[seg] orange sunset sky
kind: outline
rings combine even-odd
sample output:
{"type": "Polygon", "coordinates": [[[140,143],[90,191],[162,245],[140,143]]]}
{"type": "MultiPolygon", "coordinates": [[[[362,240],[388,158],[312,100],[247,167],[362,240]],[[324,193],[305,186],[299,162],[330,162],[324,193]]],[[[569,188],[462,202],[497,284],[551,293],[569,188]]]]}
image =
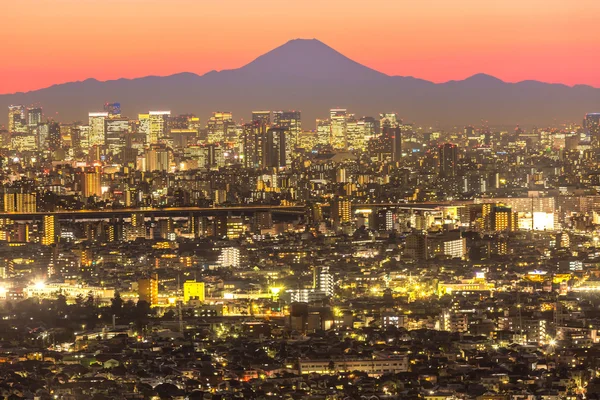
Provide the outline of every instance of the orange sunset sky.
{"type": "Polygon", "coordinates": [[[0,0],[3,18],[0,27],[3,54],[0,58],[0,93],[32,90],[63,82],[95,78],[102,80],[169,74],[186,71],[201,74],[211,70],[236,68],[293,38],[317,38],[356,61],[391,75],[409,75],[438,82],[464,78],[482,71],[510,82],[529,79],[573,85],[578,83],[600,86],[600,0],[376,0],[354,1],[303,0],[299,1],[267,0],[0,0]]]}

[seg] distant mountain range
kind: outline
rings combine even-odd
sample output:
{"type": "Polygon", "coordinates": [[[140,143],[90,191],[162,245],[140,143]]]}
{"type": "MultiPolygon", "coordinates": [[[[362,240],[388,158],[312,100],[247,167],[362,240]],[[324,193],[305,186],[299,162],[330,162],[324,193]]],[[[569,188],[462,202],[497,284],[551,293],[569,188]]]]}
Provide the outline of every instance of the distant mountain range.
{"type": "MultiPolygon", "coordinates": [[[[428,126],[445,127],[481,124],[484,120],[491,126],[533,125],[544,126],[565,122],[580,122],[586,112],[600,111],[600,89],[584,85],[569,86],[532,81],[508,83],[488,75],[478,74],[463,80],[437,84],[417,78],[387,75],[353,61],[320,41],[313,39],[296,39],[288,42],[238,69],[209,72],[203,75],[183,73],[162,77],[151,76],[133,79],[121,79],[103,82],[93,79],[56,85],[31,92],[0,95],[0,110],[6,110],[10,104],[40,104],[46,115],[58,114],[58,119],[63,122],[78,120],[86,121],[88,112],[101,110],[104,102],[120,102],[125,115],[133,117],[142,112],[167,109],[175,113],[195,113],[205,121],[212,111],[232,111],[236,120],[249,119],[251,110],[302,110],[303,127],[310,129],[314,128],[316,118],[327,118],[329,108],[343,107],[360,117],[364,115],[376,116],[381,112],[397,112],[405,120],[428,126]]],[[[6,124],[7,112],[0,112],[0,124],[6,124]]]]}

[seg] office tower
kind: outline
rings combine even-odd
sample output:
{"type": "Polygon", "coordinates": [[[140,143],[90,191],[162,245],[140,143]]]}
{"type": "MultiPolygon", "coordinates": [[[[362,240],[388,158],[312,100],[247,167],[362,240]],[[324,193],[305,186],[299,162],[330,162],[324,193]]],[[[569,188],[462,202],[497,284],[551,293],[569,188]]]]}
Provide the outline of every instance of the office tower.
{"type": "MultiPolygon", "coordinates": [[[[47,148],[52,152],[60,149],[62,146],[61,125],[57,122],[50,122],[47,124],[48,130],[48,135],[46,140],[47,148]]],[[[40,147],[40,150],[44,149],[40,147]]]]}
{"type": "Polygon", "coordinates": [[[27,126],[25,116],[25,110],[24,106],[20,105],[12,105],[7,108],[9,109],[8,116],[8,129],[9,133],[27,133],[27,126]]]}
{"type": "Polygon", "coordinates": [[[34,189],[28,185],[15,185],[13,186],[4,187],[3,200],[3,211],[6,212],[29,213],[35,213],[37,210],[37,195],[34,189]]]}
{"type": "Polygon", "coordinates": [[[457,153],[457,146],[453,144],[447,143],[440,146],[438,152],[439,174],[445,177],[453,177],[456,175],[457,153]]]}
{"type": "Polygon", "coordinates": [[[150,306],[154,306],[158,305],[158,274],[153,274],[151,277],[138,280],[138,289],[139,301],[143,301],[147,302],[150,306]]]}
{"type": "Polygon", "coordinates": [[[264,156],[264,167],[277,168],[286,167],[289,158],[287,150],[286,141],[287,137],[285,128],[272,128],[267,131],[266,150],[264,156]]]}
{"type": "Polygon", "coordinates": [[[600,147],[600,112],[598,113],[586,113],[583,123],[586,133],[590,138],[591,143],[592,147],[596,148],[600,147]]]}
{"type": "Polygon", "coordinates": [[[258,122],[265,125],[265,126],[270,127],[271,125],[271,113],[270,111],[266,111],[262,110],[264,111],[253,111],[252,114],[252,122],[258,122]]]}
{"type": "Polygon", "coordinates": [[[147,144],[155,144],[164,139],[169,137],[170,133],[169,127],[170,111],[149,111],[149,126],[146,141],[147,144]]]}
{"type": "Polygon", "coordinates": [[[108,114],[108,118],[119,118],[121,115],[121,107],[120,103],[116,102],[117,103],[105,103],[104,106],[104,111],[108,114]]]}
{"type": "Polygon", "coordinates": [[[108,112],[90,112],[89,115],[89,124],[90,129],[88,137],[88,148],[96,145],[101,146],[105,144],[105,121],[108,116],[108,112]]]}
{"type": "Polygon", "coordinates": [[[158,236],[161,239],[171,240],[175,240],[174,223],[173,218],[168,218],[166,219],[162,219],[157,222],[158,227],[157,231],[154,236],[158,236]]]}
{"type": "Polygon", "coordinates": [[[205,300],[205,287],[204,282],[187,281],[183,283],[184,303],[188,303],[190,300],[194,300],[202,302],[205,300]]]}
{"type": "Polygon", "coordinates": [[[105,142],[108,154],[113,155],[119,155],[125,146],[125,138],[129,131],[129,120],[125,118],[114,117],[105,120],[105,142]]]}
{"type": "Polygon", "coordinates": [[[273,126],[276,127],[285,128],[288,133],[287,144],[288,142],[288,151],[291,152],[298,146],[298,138],[302,132],[301,115],[301,111],[273,111],[273,126]]]}
{"type": "Polygon", "coordinates": [[[149,148],[144,151],[145,159],[145,171],[151,172],[154,171],[169,171],[171,163],[171,154],[170,150],[164,147],[152,146],[154,147],[149,148]]]}
{"type": "Polygon", "coordinates": [[[325,296],[331,297],[334,293],[334,284],[333,275],[330,273],[329,266],[313,266],[313,288],[317,291],[321,292],[325,296]]]}
{"type": "Polygon", "coordinates": [[[396,113],[384,113],[380,114],[380,119],[379,121],[380,129],[386,128],[393,128],[397,127],[401,124],[401,120],[398,117],[396,113]]]}
{"type": "Polygon", "coordinates": [[[386,137],[390,149],[391,155],[391,159],[393,162],[397,162],[401,160],[402,154],[402,137],[401,128],[397,127],[393,128],[389,127],[383,128],[383,133],[386,137]]]}
{"type": "Polygon", "coordinates": [[[317,132],[317,136],[316,145],[322,147],[331,145],[331,124],[330,120],[316,119],[317,132]]]}
{"type": "Polygon", "coordinates": [[[79,125],[72,128],[71,132],[73,149],[78,153],[87,153],[89,149],[89,130],[90,132],[89,126],[85,125],[79,125]]]}
{"type": "Polygon", "coordinates": [[[60,230],[58,226],[58,222],[57,218],[53,215],[45,215],[43,218],[43,230],[42,228],[43,235],[41,241],[41,245],[49,246],[55,244],[57,240],[56,240],[60,230]]]}
{"type": "Polygon", "coordinates": [[[48,148],[49,126],[48,121],[39,123],[35,132],[35,137],[36,147],[39,151],[48,148]]]}
{"type": "Polygon", "coordinates": [[[31,130],[36,128],[38,124],[42,122],[43,115],[42,108],[28,108],[27,111],[27,125],[30,129],[31,132],[31,130]]]}
{"type": "Polygon", "coordinates": [[[257,121],[249,124],[244,124],[243,129],[242,140],[243,164],[245,168],[260,168],[264,167],[264,160],[267,141],[267,126],[257,121]]]}
{"type": "Polygon", "coordinates": [[[225,141],[228,134],[231,126],[234,126],[234,124],[231,112],[219,112],[214,112],[207,122],[207,139],[208,143],[216,143],[225,141]]]}
{"type": "Polygon", "coordinates": [[[83,198],[86,199],[93,196],[98,196],[98,197],[102,195],[101,182],[101,175],[100,171],[96,168],[88,168],[81,173],[81,193],[83,198]]]}
{"type": "Polygon", "coordinates": [[[330,109],[331,133],[331,144],[334,150],[342,150],[347,149],[348,145],[347,140],[347,127],[346,123],[347,115],[346,109],[330,109]]]}

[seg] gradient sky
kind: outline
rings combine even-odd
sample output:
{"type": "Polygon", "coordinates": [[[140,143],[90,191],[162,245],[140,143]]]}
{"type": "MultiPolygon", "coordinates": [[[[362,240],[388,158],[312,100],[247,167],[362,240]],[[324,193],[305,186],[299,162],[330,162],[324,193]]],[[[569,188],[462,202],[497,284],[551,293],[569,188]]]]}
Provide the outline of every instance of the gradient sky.
{"type": "Polygon", "coordinates": [[[32,90],[53,84],[93,77],[102,80],[169,74],[186,71],[202,74],[210,70],[236,68],[293,38],[317,38],[356,61],[391,75],[409,75],[438,82],[464,78],[482,71],[508,81],[531,79],[572,85],[580,83],[600,87],[600,1],[596,0],[345,0],[15,0],[1,2],[0,11],[4,16],[0,29],[3,55],[0,59],[0,94],[32,90]]]}

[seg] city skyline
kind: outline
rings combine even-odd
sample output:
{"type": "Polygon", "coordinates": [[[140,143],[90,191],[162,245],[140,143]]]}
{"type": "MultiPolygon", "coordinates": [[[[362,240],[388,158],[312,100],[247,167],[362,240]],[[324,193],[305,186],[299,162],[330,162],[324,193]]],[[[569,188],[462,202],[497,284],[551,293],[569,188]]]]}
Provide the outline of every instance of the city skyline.
{"type": "Polygon", "coordinates": [[[559,1],[529,1],[524,4],[514,1],[492,4],[470,1],[434,2],[427,5],[402,2],[371,2],[368,8],[361,3],[332,1],[320,6],[313,1],[289,4],[284,7],[273,7],[271,0],[254,4],[232,1],[227,30],[217,26],[222,6],[214,2],[197,3],[181,0],[171,2],[107,1],[102,8],[95,2],[82,3],[65,0],[50,3],[37,0],[8,3],[8,14],[15,16],[0,28],[0,34],[16,39],[7,42],[7,53],[12,54],[0,68],[0,74],[14,78],[0,83],[0,93],[26,92],[57,84],[94,78],[103,81],[108,80],[190,72],[202,75],[210,71],[237,68],[253,60],[255,56],[294,38],[317,38],[358,62],[391,76],[412,76],[438,83],[463,79],[478,73],[486,73],[508,82],[534,80],[571,85],[584,84],[599,87],[600,81],[593,69],[598,56],[588,50],[599,33],[593,19],[600,7],[597,2],[581,1],[574,5],[559,1]],[[377,24],[359,23],[369,19],[379,20],[377,24]],[[95,51],[82,51],[91,45],[95,51]],[[265,29],[250,29],[258,25],[265,29]]]}

